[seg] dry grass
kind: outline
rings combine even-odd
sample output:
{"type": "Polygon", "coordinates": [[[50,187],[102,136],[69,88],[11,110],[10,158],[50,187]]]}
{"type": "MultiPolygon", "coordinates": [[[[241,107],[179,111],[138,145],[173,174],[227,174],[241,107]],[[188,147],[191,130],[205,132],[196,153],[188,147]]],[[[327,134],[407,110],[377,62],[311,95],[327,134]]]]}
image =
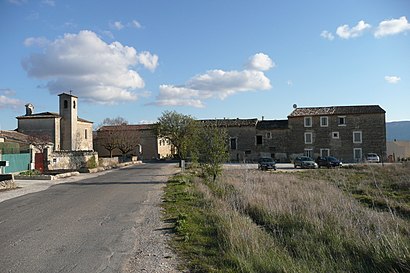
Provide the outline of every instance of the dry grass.
{"type": "Polygon", "coordinates": [[[273,173],[239,170],[225,171],[223,177],[216,183],[207,183],[197,178],[190,190],[196,192],[207,219],[216,228],[212,235],[214,253],[219,253],[219,262],[212,259],[213,267],[199,266],[200,270],[192,272],[410,272],[410,230],[409,219],[396,214],[393,209],[382,210],[378,207],[364,206],[350,190],[359,188],[385,199],[385,203],[399,202],[401,206],[408,205],[404,198],[409,189],[404,186],[409,181],[410,172],[399,169],[378,170],[378,172],[368,168],[357,170],[317,170],[294,173],[273,173]]]}

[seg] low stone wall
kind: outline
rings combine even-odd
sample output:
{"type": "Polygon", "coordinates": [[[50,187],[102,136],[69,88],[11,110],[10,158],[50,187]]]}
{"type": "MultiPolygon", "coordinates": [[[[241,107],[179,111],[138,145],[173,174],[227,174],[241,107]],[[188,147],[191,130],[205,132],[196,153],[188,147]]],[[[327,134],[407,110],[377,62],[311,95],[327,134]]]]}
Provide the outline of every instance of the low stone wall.
{"type": "Polygon", "coordinates": [[[89,166],[90,162],[93,161],[94,156],[94,162],[98,163],[98,153],[93,151],[52,151],[47,156],[48,166],[48,170],[78,170],[82,168],[97,167],[95,166],[89,166]]]}
{"type": "Polygon", "coordinates": [[[99,158],[99,166],[101,167],[114,166],[118,164],[119,162],[119,158],[117,157],[113,157],[111,158],[99,158]]]}

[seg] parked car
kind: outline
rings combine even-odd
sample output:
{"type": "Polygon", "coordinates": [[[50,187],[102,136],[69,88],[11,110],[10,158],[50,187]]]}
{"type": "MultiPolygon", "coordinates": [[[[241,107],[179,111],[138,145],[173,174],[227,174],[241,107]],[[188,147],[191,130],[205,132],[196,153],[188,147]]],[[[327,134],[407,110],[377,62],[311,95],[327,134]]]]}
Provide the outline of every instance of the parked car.
{"type": "Polygon", "coordinates": [[[366,161],[372,163],[379,163],[380,161],[380,157],[375,153],[368,153],[366,157],[366,161]]]}
{"type": "Polygon", "coordinates": [[[311,168],[313,169],[318,168],[318,164],[310,157],[306,156],[299,156],[294,159],[294,166],[296,169],[299,165],[300,168],[311,168]]]}
{"type": "Polygon", "coordinates": [[[271,169],[276,170],[276,163],[272,158],[268,157],[263,157],[265,158],[260,158],[258,161],[258,169],[263,170],[267,170],[271,169]]]}
{"type": "Polygon", "coordinates": [[[342,162],[336,158],[331,156],[327,156],[323,157],[318,157],[316,161],[316,164],[317,162],[319,168],[321,167],[325,167],[329,168],[334,167],[342,167],[342,162]]]}

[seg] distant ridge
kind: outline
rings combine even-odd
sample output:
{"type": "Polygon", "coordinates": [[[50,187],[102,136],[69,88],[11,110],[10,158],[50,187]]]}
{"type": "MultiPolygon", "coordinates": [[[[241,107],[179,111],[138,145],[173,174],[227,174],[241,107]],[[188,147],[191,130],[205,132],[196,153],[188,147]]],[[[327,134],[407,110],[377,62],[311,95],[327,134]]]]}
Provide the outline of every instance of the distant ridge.
{"type": "Polygon", "coordinates": [[[410,141],[410,121],[400,121],[396,122],[387,122],[386,125],[386,137],[387,141],[395,141],[393,140],[401,141],[405,140],[406,141],[410,141]]]}

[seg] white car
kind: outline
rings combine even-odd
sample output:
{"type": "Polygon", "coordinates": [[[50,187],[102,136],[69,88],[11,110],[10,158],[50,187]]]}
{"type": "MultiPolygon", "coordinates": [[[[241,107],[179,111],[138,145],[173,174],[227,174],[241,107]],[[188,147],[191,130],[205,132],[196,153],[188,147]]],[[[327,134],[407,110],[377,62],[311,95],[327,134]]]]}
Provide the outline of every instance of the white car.
{"type": "Polygon", "coordinates": [[[380,161],[380,157],[375,153],[368,153],[366,159],[367,162],[372,163],[379,163],[380,161]]]}

